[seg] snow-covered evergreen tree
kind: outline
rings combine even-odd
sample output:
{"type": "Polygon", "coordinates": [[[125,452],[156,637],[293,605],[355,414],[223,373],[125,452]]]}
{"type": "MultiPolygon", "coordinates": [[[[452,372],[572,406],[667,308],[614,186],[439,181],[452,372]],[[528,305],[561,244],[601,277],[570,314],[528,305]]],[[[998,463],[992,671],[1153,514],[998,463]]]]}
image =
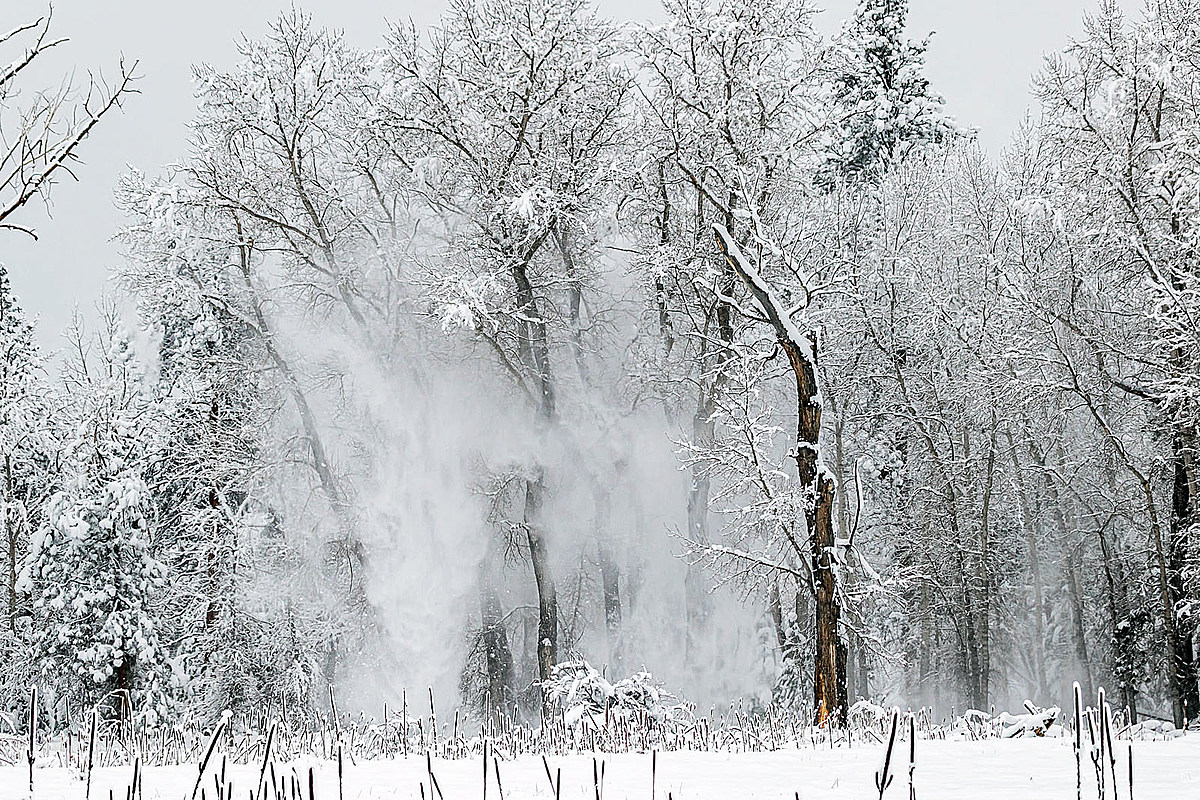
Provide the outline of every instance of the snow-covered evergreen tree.
{"type": "Polygon", "coordinates": [[[32,326],[26,318],[13,291],[6,268],[0,264],[0,501],[3,515],[6,574],[8,627],[14,627],[17,610],[16,579],[31,527],[35,527],[40,513],[39,505],[46,483],[47,453],[50,449],[46,429],[46,403],[45,386],[32,326]]]}
{"type": "Polygon", "coordinates": [[[32,665],[28,655],[27,638],[28,626],[21,623],[27,616],[18,591],[18,577],[26,558],[31,532],[40,527],[46,495],[53,489],[56,478],[53,468],[55,444],[54,429],[48,425],[48,387],[41,366],[32,324],[26,318],[13,291],[6,268],[0,264],[0,523],[3,529],[4,595],[3,599],[5,618],[0,630],[11,635],[0,635],[0,685],[15,686],[30,682],[32,665]]]}
{"type": "Polygon", "coordinates": [[[944,114],[942,97],[933,90],[924,74],[924,55],[929,41],[914,42],[904,38],[909,0],[861,0],[835,51],[836,73],[832,82],[830,111],[833,115],[826,165],[819,175],[819,182],[830,187],[840,181],[877,183],[889,166],[915,145],[943,141],[956,131],[953,122],[944,114]]]}
{"type": "Polygon", "coordinates": [[[83,702],[102,702],[115,692],[128,692],[135,711],[154,723],[165,709],[170,677],[165,653],[159,641],[157,612],[167,574],[153,552],[157,529],[153,499],[145,479],[160,438],[161,403],[154,397],[129,337],[119,332],[111,318],[93,358],[77,326],[73,335],[77,355],[65,370],[65,392],[60,413],[65,436],[61,487],[47,502],[44,525],[33,535],[22,588],[31,595],[34,620],[34,649],[46,693],[83,702]]]}

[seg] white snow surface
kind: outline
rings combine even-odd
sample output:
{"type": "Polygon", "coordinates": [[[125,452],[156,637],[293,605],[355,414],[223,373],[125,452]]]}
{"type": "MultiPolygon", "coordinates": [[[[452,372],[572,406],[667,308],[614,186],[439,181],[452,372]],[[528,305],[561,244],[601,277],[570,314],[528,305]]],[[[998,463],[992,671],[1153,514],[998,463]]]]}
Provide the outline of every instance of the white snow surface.
{"type": "MultiPolygon", "coordinates": [[[[875,744],[852,747],[805,749],[758,753],[659,752],[654,798],[681,800],[749,800],[756,798],[846,800],[878,797],[872,779],[884,748],[875,744]]],[[[965,741],[918,741],[915,783],[920,800],[1001,800],[1065,800],[1075,797],[1074,757],[1068,739],[1029,739],[965,741]]],[[[1200,797],[1200,734],[1172,740],[1134,743],[1135,797],[1166,800],[1200,797]]],[[[425,757],[345,764],[345,799],[420,798],[420,783],[427,782],[425,757]]],[[[604,800],[651,800],[651,754],[597,755],[605,763],[604,800]]],[[[504,796],[510,800],[554,800],[540,757],[525,756],[499,764],[504,796]]],[[[445,800],[475,800],[482,797],[482,766],[477,757],[453,761],[433,760],[433,771],[445,800]]],[[[196,766],[147,767],[144,777],[142,800],[189,798],[196,776],[196,766]]],[[[562,771],[562,800],[592,800],[594,796],[592,755],[549,756],[550,769],[562,771]]],[[[75,770],[47,767],[36,772],[34,797],[38,800],[83,800],[84,784],[75,770]]],[[[285,776],[294,767],[306,786],[308,766],[315,766],[317,800],[337,800],[336,763],[301,761],[283,768],[285,776]]],[[[127,766],[96,770],[91,794],[92,798],[124,797],[133,770],[127,766]]],[[[24,766],[0,767],[0,798],[28,798],[27,772],[24,766]]],[[[238,765],[227,768],[235,784],[234,797],[247,798],[258,777],[258,765],[238,765]]],[[[884,800],[908,798],[907,746],[902,747],[895,778],[884,800]]],[[[1127,797],[1127,741],[1118,743],[1118,796],[1127,797]]],[[[1084,797],[1096,797],[1092,764],[1084,752],[1084,797]]],[[[494,774],[489,770],[488,797],[499,799],[494,774]]]]}

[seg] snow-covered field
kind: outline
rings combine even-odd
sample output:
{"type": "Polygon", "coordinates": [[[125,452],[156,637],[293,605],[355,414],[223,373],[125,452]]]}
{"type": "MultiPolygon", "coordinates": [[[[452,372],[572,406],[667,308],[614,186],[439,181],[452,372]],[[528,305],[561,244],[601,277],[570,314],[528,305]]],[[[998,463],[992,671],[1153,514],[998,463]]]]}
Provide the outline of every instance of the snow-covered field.
{"type": "MultiPolygon", "coordinates": [[[[881,745],[833,749],[808,749],[761,753],[658,753],[656,783],[652,790],[651,757],[648,753],[599,756],[604,762],[603,799],[608,800],[667,798],[678,800],[749,800],[753,798],[800,798],[804,800],[859,800],[878,797],[872,778],[882,756],[881,745]]],[[[1065,800],[1075,797],[1075,773],[1071,744],[1065,739],[991,739],[980,741],[919,741],[915,784],[920,800],[1040,800],[1065,800]]],[[[1134,797],[1155,800],[1200,798],[1200,734],[1174,740],[1134,743],[1134,797]]],[[[420,798],[422,782],[428,797],[428,776],[424,757],[345,765],[344,798],[420,798]]],[[[525,757],[500,763],[503,796],[497,788],[494,773],[488,772],[488,797],[515,800],[552,800],[553,796],[541,758],[525,757]]],[[[482,762],[476,758],[453,761],[433,760],[433,771],[444,800],[475,800],[483,798],[482,762]]],[[[143,800],[188,798],[195,780],[196,766],[148,767],[142,791],[143,800]]],[[[592,756],[550,757],[551,771],[562,770],[561,800],[595,800],[592,756]]],[[[83,800],[84,783],[67,769],[38,769],[34,795],[37,800],[83,800]]],[[[130,768],[108,768],[96,772],[91,797],[108,800],[110,787],[115,798],[123,798],[131,776],[130,768]]],[[[0,767],[0,798],[27,798],[27,772],[21,767],[0,767]]],[[[337,773],[335,764],[315,763],[317,800],[337,800],[337,773]]],[[[230,766],[235,785],[234,797],[245,798],[258,779],[258,766],[230,766]]],[[[1118,744],[1119,797],[1127,798],[1127,743],[1118,744]]],[[[906,761],[884,798],[908,798],[906,761]]],[[[1092,766],[1086,762],[1084,798],[1097,797],[1090,781],[1092,766]]],[[[310,762],[298,762],[294,767],[306,786],[310,762]]]]}

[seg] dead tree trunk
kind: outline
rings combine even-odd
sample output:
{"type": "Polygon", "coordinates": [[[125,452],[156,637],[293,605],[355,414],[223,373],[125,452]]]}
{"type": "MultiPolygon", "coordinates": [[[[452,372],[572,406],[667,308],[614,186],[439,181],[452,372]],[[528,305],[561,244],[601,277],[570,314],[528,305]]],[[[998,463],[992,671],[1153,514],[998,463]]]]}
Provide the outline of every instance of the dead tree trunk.
{"type": "Polygon", "coordinates": [[[845,644],[839,632],[841,608],[833,565],[835,546],[831,516],[835,493],[833,480],[827,475],[815,476],[817,487],[816,508],[811,512],[810,533],[812,552],[812,564],[816,586],[816,647],[814,689],[817,724],[823,724],[828,720],[837,725],[841,725],[848,705],[845,663],[845,644]]]}
{"type": "Polygon", "coordinates": [[[815,647],[814,702],[817,724],[842,724],[847,704],[845,645],[840,633],[841,600],[834,570],[837,543],[834,534],[835,481],[823,467],[819,456],[822,407],[817,372],[818,351],[815,333],[801,333],[792,321],[793,311],[786,308],[752,262],[742,252],[725,227],[716,224],[715,230],[719,247],[727,262],[746,287],[774,330],[777,342],[788,358],[795,380],[797,395],[797,428],[795,456],[799,486],[805,499],[804,512],[809,538],[809,554],[815,586],[815,647]]]}

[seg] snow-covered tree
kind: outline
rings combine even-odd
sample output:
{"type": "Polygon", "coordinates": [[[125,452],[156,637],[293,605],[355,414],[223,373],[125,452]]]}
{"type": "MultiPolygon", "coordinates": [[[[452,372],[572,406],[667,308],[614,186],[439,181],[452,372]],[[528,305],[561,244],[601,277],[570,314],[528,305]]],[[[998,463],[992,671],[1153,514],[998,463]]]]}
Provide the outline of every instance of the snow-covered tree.
{"type": "MultiPolygon", "coordinates": [[[[321,28],[295,9],[273,22],[266,37],[241,43],[241,62],[228,70],[197,67],[199,105],[190,155],[170,182],[131,182],[135,266],[126,273],[163,335],[164,375],[176,391],[197,395],[192,417],[179,422],[230,459],[183,489],[210,524],[221,524],[229,537],[246,539],[237,529],[248,520],[284,519],[284,541],[260,542],[287,563],[302,557],[309,579],[290,583],[314,590],[287,595],[302,641],[297,657],[331,683],[341,667],[380,648],[363,643],[378,631],[366,584],[368,570],[363,509],[355,496],[373,467],[377,432],[354,392],[346,352],[362,353],[374,372],[409,374],[409,365],[396,362],[396,344],[409,319],[397,314],[407,300],[399,254],[407,246],[403,167],[397,164],[372,127],[379,88],[371,53],[347,46],[339,33],[321,28]],[[249,482],[271,487],[270,498],[249,495],[249,482]],[[305,330],[337,354],[298,339],[305,330]],[[349,387],[339,398],[325,391],[331,384],[349,387]],[[277,435],[264,445],[257,439],[266,427],[277,435]]],[[[238,559],[233,548],[211,553],[222,564],[213,575],[226,573],[238,559]]],[[[277,525],[258,526],[278,540],[277,525]]],[[[185,460],[197,455],[176,449],[185,460]]]]}
{"type": "Polygon", "coordinates": [[[7,569],[7,604],[8,628],[15,630],[17,611],[17,576],[24,558],[30,532],[38,527],[45,495],[51,485],[51,465],[54,447],[52,431],[47,429],[48,409],[46,380],[42,370],[33,327],[26,318],[13,291],[6,268],[0,265],[0,457],[3,471],[2,482],[4,541],[7,569]]]}
{"type": "MultiPolygon", "coordinates": [[[[431,285],[430,301],[450,331],[460,330],[490,354],[529,405],[545,450],[563,446],[564,375],[555,362],[560,347],[571,340],[582,300],[593,284],[596,266],[586,259],[602,205],[610,191],[623,130],[622,112],[632,83],[616,62],[616,31],[579,0],[528,0],[519,4],[465,0],[453,3],[449,14],[426,41],[412,28],[394,27],[389,41],[384,123],[420,167],[419,191],[431,208],[444,210],[455,224],[426,283],[431,285]]],[[[522,547],[532,566],[538,594],[537,669],[539,680],[548,679],[559,650],[559,597],[548,546],[554,533],[543,514],[550,480],[547,452],[523,466],[522,547]]]]}
{"type": "Polygon", "coordinates": [[[34,648],[46,692],[83,703],[111,702],[118,709],[122,701],[113,692],[129,692],[136,711],[153,723],[165,712],[171,678],[165,650],[159,636],[166,572],[155,551],[159,528],[154,501],[145,479],[161,444],[162,410],[128,336],[119,331],[111,317],[93,352],[78,327],[74,334],[75,356],[64,372],[66,390],[59,409],[65,433],[61,486],[47,502],[43,525],[34,533],[22,583],[32,600],[34,648]]]}
{"type": "Polygon", "coordinates": [[[19,576],[24,565],[33,533],[41,527],[46,500],[57,484],[57,454],[58,429],[49,423],[52,418],[51,385],[43,371],[32,325],[25,316],[13,291],[6,269],[0,264],[0,471],[0,519],[3,525],[5,562],[6,612],[5,634],[0,637],[0,665],[4,672],[4,684],[14,688],[32,680],[34,665],[29,657],[28,638],[28,609],[18,589],[19,576]]]}
{"type": "MultiPolygon", "coordinates": [[[[724,538],[711,513],[736,502],[725,479],[739,486],[743,476],[730,476],[725,469],[743,460],[728,461],[722,425],[738,430],[752,422],[730,417],[723,411],[742,408],[738,395],[747,390],[741,379],[757,372],[739,361],[745,321],[740,307],[720,300],[733,294],[739,277],[717,248],[711,227],[715,222],[742,238],[748,229],[742,180],[762,179],[764,202],[774,209],[780,198],[774,190],[788,179],[789,160],[798,154],[797,142],[805,135],[814,97],[816,36],[811,26],[812,9],[802,2],[674,2],[667,4],[668,22],[638,30],[635,44],[648,84],[639,114],[651,148],[639,155],[638,179],[627,209],[639,246],[638,273],[647,302],[638,378],[661,400],[670,419],[678,418],[678,437],[686,442],[690,483],[684,539],[700,551],[724,538]]],[[[684,580],[687,612],[683,653],[695,670],[721,670],[721,645],[710,641],[711,586],[695,557],[684,580]]],[[[778,625],[779,643],[787,661],[800,652],[802,619],[794,626],[778,625]]],[[[797,584],[794,591],[804,595],[808,589],[797,584]]]]}
{"type": "Polygon", "coordinates": [[[826,165],[819,174],[820,183],[832,186],[836,181],[877,183],[893,163],[902,159],[908,151],[924,144],[942,142],[956,133],[954,123],[944,114],[942,98],[931,87],[924,73],[924,56],[929,41],[914,42],[905,38],[909,0],[859,0],[854,14],[835,46],[829,110],[833,118],[826,165]]]}
{"type": "Polygon", "coordinates": [[[1198,299],[1194,252],[1196,219],[1193,143],[1200,121],[1192,101],[1200,76],[1190,63],[1196,47],[1194,28],[1200,7],[1190,1],[1148,5],[1145,19],[1128,24],[1116,3],[1107,2],[1086,23],[1086,34],[1047,66],[1038,79],[1037,94],[1046,112],[1039,130],[1047,178],[1030,202],[1045,204],[1058,227],[1066,265],[1081,289],[1070,301],[1075,313],[1061,321],[1061,361],[1073,388],[1113,455],[1117,470],[1133,482],[1151,556],[1147,565],[1176,725],[1200,714],[1194,642],[1195,568],[1198,551],[1194,532],[1196,419],[1194,412],[1198,299]],[[1121,286],[1119,303],[1103,292],[1121,286]],[[1133,427],[1120,414],[1133,415],[1133,427]]]}
{"type": "Polygon", "coordinates": [[[153,183],[134,173],[124,179],[118,195],[130,222],[121,235],[128,257],[118,273],[122,283],[136,298],[142,322],[158,343],[156,392],[166,400],[163,447],[147,475],[160,524],[158,551],[172,579],[165,597],[164,631],[179,647],[175,656],[188,682],[188,696],[211,723],[226,709],[248,707],[281,691],[283,673],[295,663],[297,655],[278,652],[280,639],[269,635],[269,622],[281,610],[256,598],[255,551],[264,531],[278,523],[265,499],[266,439],[264,432],[276,400],[271,383],[260,378],[267,363],[260,335],[243,315],[236,271],[229,269],[229,249],[205,235],[205,213],[186,190],[168,183],[153,183]]]}

